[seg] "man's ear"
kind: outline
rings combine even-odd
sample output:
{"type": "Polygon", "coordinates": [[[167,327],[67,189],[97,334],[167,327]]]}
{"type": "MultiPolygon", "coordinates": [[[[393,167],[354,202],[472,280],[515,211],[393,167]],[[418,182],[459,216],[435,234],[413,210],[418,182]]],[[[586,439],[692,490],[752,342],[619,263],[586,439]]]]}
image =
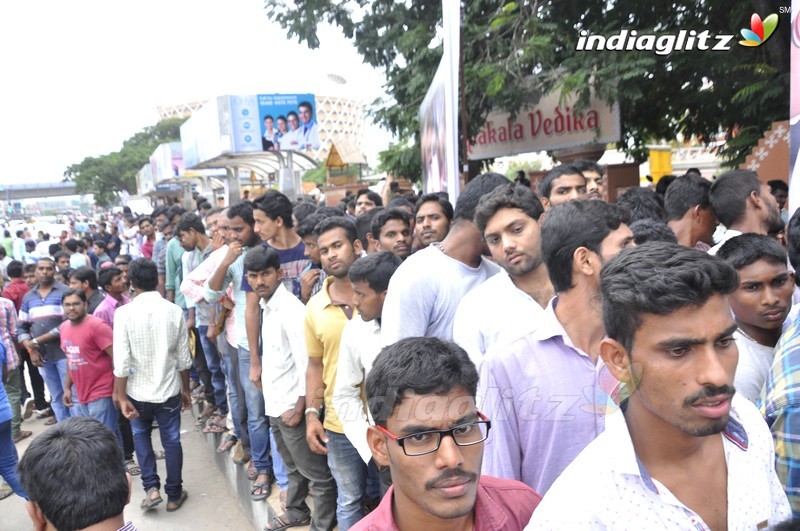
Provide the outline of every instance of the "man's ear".
{"type": "Polygon", "coordinates": [[[630,369],[631,358],[626,348],[619,341],[609,338],[604,338],[600,344],[600,355],[609,371],[620,381],[628,384],[632,384],[632,377],[630,369]]]}
{"type": "Polygon", "coordinates": [[[43,531],[46,529],[47,521],[45,517],[37,503],[32,501],[26,501],[26,507],[27,511],[33,523],[34,531],[43,531]]]}
{"type": "Polygon", "coordinates": [[[541,195],[540,200],[545,212],[549,211],[552,207],[550,202],[548,198],[541,195]]]}
{"type": "MultiPolygon", "coordinates": [[[[355,242],[353,243],[353,247],[356,254],[360,255],[363,249],[363,247],[362,243],[360,239],[356,238],[355,242]]],[[[371,233],[368,233],[367,236],[368,239],[371,238],[371,233]]]]}
{"type": "Polygon", "coordinates": [[[573,254],[572,268],[574,273],[578,273],[585,276],[592,276],[597,268],[598,256],[592,251],[585,247],[578,247],[573,254]]]}
{"type": "Polygon", "coordinates": [[[377,465],[382,466],[389,466],[390,464],[386,441],[386,437],[376,426],[369,426],[367,434],[367,440],[374,459],[377,465]]]}

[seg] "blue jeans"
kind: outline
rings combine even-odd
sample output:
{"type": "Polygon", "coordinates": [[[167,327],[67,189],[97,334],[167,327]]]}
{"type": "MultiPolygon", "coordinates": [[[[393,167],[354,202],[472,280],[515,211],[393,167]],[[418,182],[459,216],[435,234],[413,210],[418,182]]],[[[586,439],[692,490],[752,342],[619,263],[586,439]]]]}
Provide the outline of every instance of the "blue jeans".
{"type": "Polygon", "coordinates": [[[228,404],[226,398],[226,382],[225,373],[223,372],[221,360],[214,341],[211,340],[206,336],[209,326],[198,326],[197,330],[200,337],[202,348],[211,377],[214,394],[215,404],[220,410],[223,415],[228,415],[228,404]]]}
{"type": "Polygon", "coordinates": [[[273,470],[273,461],[270,455],[270,447],[269,426],[265,411],[265,405],[262,391],[249,380],[250,362],[250,352],[240,346],[238,350],[239,368],[239,375],[248,414],[248,430],[250,438],[251,456],[256,469],[261,475],[273,470]]]}
{"type": "Polygon", "coordinates": [[[28,498],[21,485],[19,479],[16,469],[18,462],[18,457],[12,434],[11,421],[10,420],[0,423],[0,475],[16,494],[27,500],[28,498]]]}
{"type": "Polygon", "coordinates": [[[250,451],[249,442],[249,435],[247,431],[242,433],[241,426],[244,418],[246,418],[246,409],[240,410],[240,404],[239,397],[243,394],[239,377],[238,350],[228,344],[226,338],[218,339],[219,343],[218,351],[222,351],[224,356],[222,365],[228,384],[228,397],[230,409],[232,413],[234,428],[234,434],[242,443],[243,447],[249,455],[250,451]]]}
{"type": "Polygon", "coordinates": [[[71,408],[65,407],[62,401],[63,393],[63,382],[65,381],[67,372],[67,361],[65,358],[54,362],[52,361],[44,361],[44,365],[38,369],[45,382],[46,386],[51,398],[51,407],[55,415],[57,421],[61,421],[72,416],[71,408]]]}
{"type": "Polygon", "coordinates": [[[82,416],[96,419],[112,431],[122,448],[122,438],[118,423],[119,414],[113,403],[111,397],[104,397],[85,404],[75,402],[73,409],[73,416],[82,416]]]}
{"type": "Polygon", "coordinates": [[[164,448],[167,473],[164,489],[170,501],[176,501],[180,499],[182,491],[182,470],[183,456],[180,433],[181,399],[179,394],[162,403],[140,402],[128,397],[140,416],[131,421],[132,428],[138,462],[142,472],[141,476],[143,486],[145,491],[153,487],[160,489],[161,485],[157,471],[156,460],[152,444],[151,436],[153,419],[157,420],[161,442],[164,448]]]}
{"type": "Polygon", "coordinates": [[[346,531],[364,517],[362,501],[366,491],[367,466],[346,435],[326,430],[328,455],[328,464],[337,486],[337,516],[339,531],[346,531]]]}

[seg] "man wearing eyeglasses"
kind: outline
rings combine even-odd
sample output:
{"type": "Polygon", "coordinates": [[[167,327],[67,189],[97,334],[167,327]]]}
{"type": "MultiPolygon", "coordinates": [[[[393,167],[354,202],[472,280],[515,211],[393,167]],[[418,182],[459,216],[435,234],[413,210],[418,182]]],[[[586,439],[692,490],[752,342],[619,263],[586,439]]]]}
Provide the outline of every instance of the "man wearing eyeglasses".
{"type": "Polygon", "coordinates": [[[368,431],[367,438],[374,459],[380,466],[390,466],[393,485],[387,492],[378,508],[354,526],[352,530],[421,529],[432,531],[443,529],[492,529],[521,530],[542,498],[521,482],[480,475],[484,441],[489,437],[491,421],[477,410],[475,400],[478,378],[477,370],[465,351],[456,344],[433,338],[407,338],[385,348],[376,359],[366,383],[369,408],[375,424],[368,431]]]}

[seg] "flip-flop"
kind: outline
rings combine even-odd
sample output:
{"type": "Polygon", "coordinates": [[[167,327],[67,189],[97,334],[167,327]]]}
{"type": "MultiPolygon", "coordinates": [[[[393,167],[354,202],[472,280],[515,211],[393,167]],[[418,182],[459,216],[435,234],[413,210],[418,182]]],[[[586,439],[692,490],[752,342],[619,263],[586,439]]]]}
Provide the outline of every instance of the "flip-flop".
{"type": "Polygon", "coordinates": [[[203,433],[223,433],[230,430],[227,426],[222,425],[210,422],[203,428],[203,433]]]}
{"type": "Polygon", "coordinates": [[[156,487],[152,487],[146,491],[146,498],[142,500],[140,505],[141,509],[146,510],[150,510],[158,505],[164,501],[160,493],[156,487]],[[158,498],[151,498],[152,491],[159,492],[158,498]]]}
{"type": "Polygon", "coordinates": [[[309,524],[311,520],[309,516],[302,519],[293,521],[288,519],[288,517],[285,513],[275,517],[264,527],[264,531],[278,531],[294,527],[304,526],[309,524]]]}
{"type": "Polygon", "coordinates": [[[141,469],[136,463],[133,459],[131,459],[126,461],[126,469],[128,473],[132,476],[136,476],[141,474],[141,469]]]}
{"type": "Polygon", "coordinates": [[[177,510],[181,507],[188,497],[188,492],[182,489],[181,496],[178,500],[174,501],[168,501],[166,509],[167,512],[173,512],[177,510]]]}
{"type": "Polygon", "coordinates": [[[13,436],[13,440],[15,444],[16,443],[32,435],[32,432],[27,430],[21,430],[13,436]]]}
{"type": "Polygon", "coordinates": [[[261,501],[266,499],[271,495],[272,486],[269,481],[254,483],[251,490],[251,499],[254,501],[261,501]],[[256,494],[257,489],[258,490],[262,491],[258,494],[256,494]]]}
{"type": "Polygon", "coordinates": [[[217,453],[223,453],[227,452],[237,444],[238,440],[236,436],[232,434],[228,434],[223,440],[220,444],[216,450],[217,453]]]}

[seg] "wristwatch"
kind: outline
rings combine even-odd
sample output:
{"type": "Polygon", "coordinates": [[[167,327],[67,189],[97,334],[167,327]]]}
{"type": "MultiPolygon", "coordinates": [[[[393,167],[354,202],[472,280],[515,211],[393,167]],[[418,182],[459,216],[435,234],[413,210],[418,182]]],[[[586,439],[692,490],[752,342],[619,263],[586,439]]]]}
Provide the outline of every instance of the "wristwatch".
{"type": "Polygon", "coordinates": [[[308,408],[304,410],[306,411],[304,413],[306,417],[309,413],[312,413],[318,417],[320,416],[320,412],[317,408],[311,407],[308,408]]]}

